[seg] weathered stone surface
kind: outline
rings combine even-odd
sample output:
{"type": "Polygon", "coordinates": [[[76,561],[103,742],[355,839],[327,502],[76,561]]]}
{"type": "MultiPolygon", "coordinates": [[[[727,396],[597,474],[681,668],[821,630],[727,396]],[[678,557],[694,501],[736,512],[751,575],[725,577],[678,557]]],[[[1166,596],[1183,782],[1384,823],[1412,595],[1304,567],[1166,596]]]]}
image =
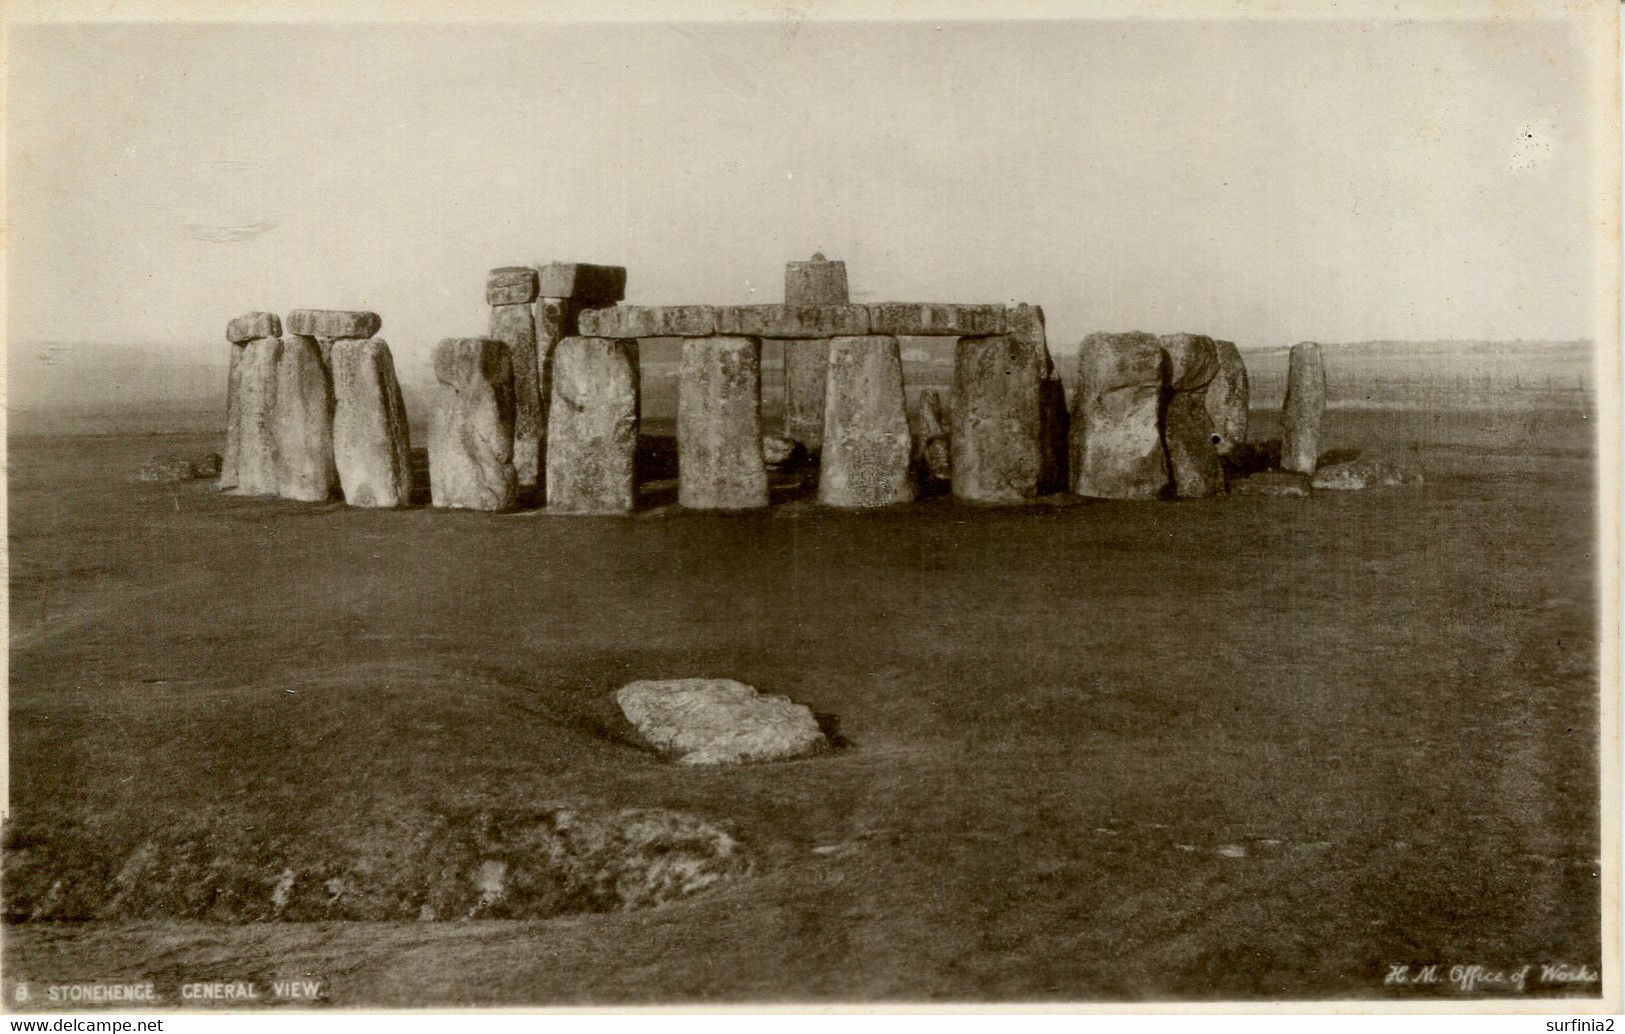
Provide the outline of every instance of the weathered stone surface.
{"type": "Polygon", "coordinates": [[[412,476],[410,435],[407,417],[389,346],[380,338],[336,341],[331,354],[336,402],[334,422],[334,457],[344,498],[351,506],[385,508],[405,506],[410,502],[412,476]]]}
{"type": "Polygon", "coordinates": [[[434,351],[434,369],[440,388],[433,416],[429,448],[431,499],[434,506],[480,510],[507,510],[517,503],[517,480],[512,463],[513,415],[512,373],[507,345],[490,338],[456,338],[442,340],[434,351]]]}
{"type": "Polygon", "coordinates": [[[1005,333],[1009,329],[1007,308],[1002,305],[967,305],[932,303],[879,303],[867,305],[870,316],[870,333],[876,335],[923,336],[985,336],[1005,333]]]}
{"type": "Polygon", "coordinates": [[[364,311],[320,310],[296,310],[289,313],[286,322],[288,334],[333,340],[342,339],[364,339],[374,337],[381,327],[381,319],[376,313],[364,311]]]}
{"type": "Polygon", "coordinates": [[[1064,385],[1055,367],[1048,348],[1044,313],[1041,307],[1023,303],[1008,309],[1009,333],[1019,340],[1028,341],[1040,356],[1045,376],[1040,385],[1040,469],[1037,492],[1041,495],[1065,492],[1068,488],[1069,418],[1064,385]]]}
{"type": "Polygon", "coordinates": [[[1282,469],[1313,474],[1318,463],[1320,448],[1320,426],[1325,406],[1326,386],[1325,374],[1320,345],[1310,342],[1293,345],[1289,357],[1288,379],[1282,414],[1282,469]]]}
{"type": "Polygon", "coordinates": [[[1420,471],[1395,462],[1377,458],[1360,457],[1356,460],[1328,465],[1320,468],[1314,474],[1311,482],[1312,488],[1327,490],[1361,490],[1371,487],[1392,487],[1423,483],[1424,477],[1420,471]]]}
{"type": "Polygon", "coordinates": [[[1232,482],[1229,487],[1230,493],[1240,495],[1303,496],[1310,496],[1310,480],[1307,475],[1281,471],[1265,471],[1232,482]]]}
{"type": "Polygon", "coordinates": [[[950,410],[936,389],[925,389],[920,392],[918,403],[918,412],[921,432],[919,446],[920,457],[925,476],[935,481],[949,482],[952,472],[952,454],[949,427],[952,419],[950,410]]]}
{"type": "Polygon", "coordinates": [[[786,340],[783,353],[784,407],[784,432],[814,452],[822,448],[824,426],[825,398],[828,377],[829,339],[786,340]]]}
{"type": "Polygon", "coordinates": [[[538,297],[539,288],[537,271],[533,267],[511,266],[495,268],[489,272],[486,291],[487,303],[494,306],[529,304],[538,297]]]}
{"type": "Polygon", "coordinates": [[[501,304],[492,306],[489,337],[503,342],[508,349],[510,365],[513,373],[514,417],[513,463],[521,492],[533,489],[538,485],[544,463],[542,455],[546,431],[547,408],[541,395],[542,383],[535,316],[531,304],[501,304]]]}
{"type": "Polygon", "coordinates": [[[768,503],[767,479],[761,446],[760,395],[760,341],[749,337],[717,337],[687,339],[683,347],[677,427],[680,505],[688,508],[729,510],[765,507],[768,503]]]}
{"type": "Polygon", "coordinates": [[[1165,357],[1160,341],[1149,333],[1091,333],[1081,345],[1078,360],[1078,380],[1070,417],[1070,476],[1072,492],[1083,496],[1114,499],[1157,499],[1169,483],[1168,463],[1159,428],[1159,413],[1164,380],[1165,357]]]}
{"type": "Polygon", "coordinates": [[[869,331],[869,313],[865,307],[856,305],[795,306],[791,305],[756,305],[752,306],[723,306],[715,308],[717,333],[789,340],[867,335],[869,331]]]}
{"type": "Polygon", "coordinates": [[[1163,436],[1169,466],[1177,495],[1183,498],[1206,497],[1225,491],[1224,473],[1217,449],[1217,437],[1207,406],[1208,388],[1220,369],[1216,346],[1210,337],[1191,334],[1163,335],[1161,343],[1168,360],[1163,436]]]}
{"type": "Polygon", "coordinates": [[[1247,441],[1250,399],[1250,387],[1247,369],[1235,344],[1229,341],[1215,340],[1214,345],[1218,362],[1218,369],[1206,392],[1206,407],[1216,435],[1215,451],[1222,457],[1227,456],[1241,444],[1247,441]]]}
{"type": "Polygon", "coordinates": [[[784,469],[800,454],[802,447],[795,439],[781,434],[765,433],[762,440],[762,447],[765,465],[771,469],[784,469]]]}
{"type": "Polygon", "coordinates": [[[577,325],[582,303],[566,298],[544,297],[537,298],[534,308],[536,327],[536,360],[538,376],[538,388],[541,405],[539,428],[541,434],[539,467],[545,471],[546,435],[552,392],[552,366],[554,349],[563,338],[580,335],[577,325]]]}
{"type": "Polygon", "coordinates": [[[333,425],[334,403],[332,383],[315,339],[294,333],[285,337],[277,369],[275,420],[277,493],[285,499],[313,502],[329,500],[340,487],[334,457],[333,425]]]}
{"type": "Polygon", "coordinates": [[[759,694],[755,688],[730,679],[689,678],[634,681],[614,693],[615,703],[643,740],[684,764],[733,764],[781,760],[803,756],[830,746],[811,710],[782,696],[759,694]]]}
{"type": "MultiPolygon", "coordinates": [[[[816,253],[809,262],[787,262],[785,278],[784,298],[786,305],[843,305],[850,301],[846,268],[843,261],[829,261],[820,253],[816,253]]],[[[868,333],[864,330],[851,333],[868,333]]]]}
{"type": "Polygon", "coordinates": [[[716,334],[716,309],[710,305],[656,307],[638,306],[618,306],[606,308],[582,309],[578,317],[580,335],[617,338],[635,338],[665,336],[708,337],[716,334]]]}
{"type": "Polygon", "coordinates": [[[280,336],[282,332],[281,320],[276,314],[263,312],[252,312],[231,320],[228,324],[227,337],[229,342],[235,345],[242,345],[259,338],[280,336]]]}
{"type": "Polygon", "coordinates": [[[982,504],[1014,504],[1036,499],[1042,464],[1041,438],[1042,434],[1041,392],[1046,363],[1038,345],[1029,338],[1006,335],[960,337],[955,350],[954,405],[952,415],[952,493],[957,500],[982,504]]]}
{"type": "Polygon", "coordinates": [[[635,456],[639,426],[639,375],[637,341],[571,336],[560,341],[554,351],[546,472],[547,507],[551,510],[568,513],[625,513],[635,506],[635,456]]]}
{"type": "Polygon", "coordinates": [[[537,265],[539,297],[572,299],[582,303],[605,305],[617,302],[625,298],[626,268],[580,263],[553,262],[537,265]]]}
{"type": "Polygon", "coordinates": [[[245,347],[233,345],[230,350],[228,374],[226,420],[226,441],[217,488],[223,490],[235,488],[238,478],[238,469],[241,451],[242,412],[240,402],[241,368],[245,347]]]}
{"type": "Polygon", "coordinates": [[[278,386],[277,369],[283,346],[282,339],[273,337],[257,339],[245,346],[239,365],[238,403],[239,409],[239,452],[235,494],[255,496],[277,495],[276,401],[278,386]]]}
{"type": "Polygon", "coordinates": [[[217,452],[188,456],[168,455],[154,456],[137,470],[134,480],[147,483],[174,483],[218,477],[221,472],[223,459],[217,452]]]}
{"type": "Polygon", "coordinates": [[[847,508],[868,508],[911,502],[915,494],[909,471],[911,438],[908,427],[899,347],[895,336],[842,336],[830,341],[824,437],[818,487],[818,500],[825,505],[847,508]]]}

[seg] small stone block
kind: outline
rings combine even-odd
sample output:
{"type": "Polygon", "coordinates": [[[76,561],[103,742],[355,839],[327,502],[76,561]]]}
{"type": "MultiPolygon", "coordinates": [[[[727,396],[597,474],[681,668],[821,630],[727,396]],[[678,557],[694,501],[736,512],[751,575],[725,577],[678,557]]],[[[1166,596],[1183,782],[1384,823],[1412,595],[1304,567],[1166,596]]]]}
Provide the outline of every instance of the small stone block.
{"type": "Polygon", "coordinates": [[[286,322],[288,334],[333,340],[340,339],[366,339],[375,336],[381,328],[381,319],[376,313],[364,311],[320,310],[296,310],[289,313],[286,322]]]}
{"type": "Polygon", "coordinates": [[[281,320],[276,314],[263,312],[252,312],[231,320],[228,324],[227,333],[228,341],[233,344],[245,344],[256,339],[270,337],[280,337],[282,330],[281,320]]]}
{"type": "Polygon", "coordinates": [[[491,269],[487,283],[487,302],[491,305],[529,304],[539,296],[538,277],[536,270],[530,267],[511,266],[491,269]]]}
{"type": "Polygon", "coordinates": [[[559,298],[604,304],[619,302],[625,297],[626,268],[620,267],[575,263],[552,262],[537,267],[539,297],[559,298]]]}

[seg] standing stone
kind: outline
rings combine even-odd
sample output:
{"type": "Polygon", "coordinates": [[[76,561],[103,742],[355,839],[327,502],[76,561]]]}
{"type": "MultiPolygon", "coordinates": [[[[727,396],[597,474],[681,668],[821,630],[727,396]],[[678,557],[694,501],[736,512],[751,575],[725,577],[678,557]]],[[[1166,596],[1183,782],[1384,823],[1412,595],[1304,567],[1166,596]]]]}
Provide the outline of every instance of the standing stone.
{"type": "Polygon", "coordinates": [[[847,508],[868,508],[911,502],[916,494],[908,472],[912,442],[908,426],[899,346],[895,336],[842,336],[830,340],[823,449],[818,488],[818,500],[825,505],[847,508]]]}
{"type": "Polygon", "coordinates": [[[1206,406],[1218,440],[1214,448],[1220,457],[1228,456],[1240,445],[1247,441],[1250,398],[1250,385],[1246,367],[1234,342],[1214,340],[1218,363],[1218,370],[1206,393],[1206,406]]]}
{"type": "Polygon", "coordinates": [[[410,500],[412,477],[410,436],[406,412],[388,344],[380,338],[365,340],[342,340],[335,343],[331,356],[336,401],[333,433],[335,463],[345,501],[352,506],[384,508],[406,506],[410,500]]]}
{"type": "Polygon", "coordinates": [[[1325,373],[1320,346],[1316,343],[1304,342],[1292,346],[1289,359],[1289,370],[1282,417],[1282,469],[1312,474],[1317,466],[1320,449],[1320,426],[1325,407],[1326,387],[1325,373]]]}
{"type": "MultiPolygon", "coordinates": [[[[563,338],[580,334],[579,321],[583,309],[613,305],[625,297],[626,268],[579,263],[548,262],[535,266],[536,282],[534,320],[536,378],[539,406],[537,418],[538,452],[537,473],[545,473],[547,465],[545,456],[549,419],[548,410],[552,396],[552,369],[554,349],[563,338]]],[[[528,463],[528,457],[517,456],[516,463],[528,463]]]]}
{"type": "Polygon", "coordinates": [[[277,469],[276,406],[278,383],[277,370],[283,347],[279,337],[267,337],[251,341],[244,349],[239,366],[238,402],[239,408],[239,455],[235,494],[250,496],[277,495],[277,469]]]}
{"type": "Polygon", "coordinates": [[[547,444],[546,492],[548,509],[568,513],[625,513],[635,506],[635,457],[639,426],[639,382],[637,341],[572,336],[565,338],[555,347],[547,444]]]}
{"type": "Polygon", "coordinates": [[[767,479],[761,445],[760,396],[760,339],[745,337],[716,336],[684,339],[677,425],[680,505],[687,508],[733,510],[763,507],[768,504],[767,479]]]}
{"type": "Polygon", "coordinates": [[[1020,304],[1009,310],[1009,332],[1019,338],[1031,341],[1041,358],[1045,374],[1040,386],[1040,469],[1037,492],[1042,495],[1067,491],[1068,485],[1068,441],[1069,419],[1065,389],[1048,349],[1044,315],[1041,306],[1020,304]]]}
{"type": "MultiPolygon", "coordinates": [[[[802,443],[810,452],[820,450],[823,441],[830,341],[826,338],[785,340],[783,355],[784,403],[784,434],[802,443]]],[[[820,252],[807,262],[789,262],[786,267],[784,301],[786,305],[846,305],[850,301],[845,264],[841,261],[828,262],[820,252]]]]}
{"type": "Polygon", "coordinates": [[[282,331],[280,318],[272,313],[252,312],[228,321],[227,338],[231,346],[228,380],[226,421],[227,427],[226,442],[217,487],[222,490],[233,488],[237,485],[241,446],[241,408],[239,400],[243,354],[248,344],[258,339],[279,337],[282,331]]]}
{"type": "Polygon", "coordinates": [[[1070,479],[1072,492],[1082,496],[1113,499],[1158,499],[1170,480],[1159,424],[1165,360],[1160,341],[1149,333],[1092,333],[1082,342],[1078,359],[1078,379],[1070,417],[1070,479]]]}
{"type": "Polygon", "coordinates": [[[317,503],[331,498],[339,487],[334,457],[333,426],[334,402],[332,384],[315,339],[294,333],[284,338],[277,370],[275,415],[276,467],[277,492],[282,498],[317,503]]]}
{"type": "Polygon", "coordinates": [[[432,420],[429,453],[431,499],[434,506],[492,511],[511,509],[517,502],[517,478],[512,464],[514,407],[508,347],[502,342],[487,338],[443,339],[434,351],[433,366],[440,388],[432,420]]]}
{"type": "Polygon", "coordinates": [[[491,307],[489,337],[506,343],[513,372],[514,409],[514,436],[513,463],[521,492],[537,487],[542,469],[542,442],[546,432],[545,403],[542,398],[536,320],[532,305],[537,297],[537,272],[531,267],[502,267],[491,271],[487,286],[487,299],[491,307]]]}
{"type": "Polygon", "coordinates": [[[982,504],[1013,504],[1036,498],[1043,460],[1041,446],[1042,431],[1041,386],[1045,374],[1043,356],[1030,339],[1006,334],[959,338],[955,352],[954,404],[952,414],[952,491],[956,500],[982,504]]]}
{"type": "Polygon", "coordinates": [[[918,410],[921,433],[919,452],[924,475],[934,481],[950,481],[952,465],[951,438],[948,430],[952,416],[937,389],[925,389],[920,392],[918,410]]]}
{"type": "Polygon", "coordinates": [[[1163,437],[1176,493],[1181,498],[1204,497],[1222,493],[1225,487],[1224,474],[1216,447],[1219,439],[1207,409],[1208,390],[1220,367],[1214,340],[1203,335],[1173,334],[1160,339],[1167,358],[1167,393],[1165,404],[1163,437]]]}

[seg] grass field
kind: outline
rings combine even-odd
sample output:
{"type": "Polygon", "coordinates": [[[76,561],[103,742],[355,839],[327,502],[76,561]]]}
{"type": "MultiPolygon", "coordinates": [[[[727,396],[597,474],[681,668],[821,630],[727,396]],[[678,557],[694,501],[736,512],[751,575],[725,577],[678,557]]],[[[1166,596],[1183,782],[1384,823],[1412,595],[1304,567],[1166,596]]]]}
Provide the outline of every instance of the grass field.
{"type": "Polygon", "coordinates": [[[354,509],[224,497],[206,484],[132,485],[127,477],[151,453],[219,447],[200,436],[12,438],[10,449],[12,846],[80,842],[115,855],[162,831],[304,856],[376,853],[451,814],[521,808],[675,808],[725,825],[752,856],[750,874],[659,908],[528,921],[255,923],[135,921],[13,923],[4,929],[7,980],[319,980],[334,1006],[710,1003],[737,1001],[1006,1001],[1453,996],[1457,986],[1383,986],[1390,965],[1600,963],[1594,451],[1586,413],[1330,412],[1326,448],[1386,447],[1425,467],[1427,486],[1290,499],[1239,497],[1165,504],[1086,504],[981,512],[936,499],[896,513],[838,514],[799,504],[738,518],[661,512],[627,521],[354,509]],[[808,761],[715,770],[672,766],[598,733],[584,717],[627,680],[688,675],[731,676],[838,716],[846,748],[808,761]]]}

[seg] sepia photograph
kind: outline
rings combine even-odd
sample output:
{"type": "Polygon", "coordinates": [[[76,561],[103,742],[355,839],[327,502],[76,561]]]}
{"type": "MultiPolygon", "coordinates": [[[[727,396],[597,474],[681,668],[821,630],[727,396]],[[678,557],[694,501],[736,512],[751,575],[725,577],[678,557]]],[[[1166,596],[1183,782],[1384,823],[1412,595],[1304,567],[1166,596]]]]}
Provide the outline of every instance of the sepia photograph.
{"type": "Polygon", "coordinates": [[[1619,1010],[1620,9],[1614,2],[954,1],[260,3],[17,1],[4,16],[6,685],[0,1008],[10,1013],[961,1007],[1601,1013],[1619,1010]]]}

